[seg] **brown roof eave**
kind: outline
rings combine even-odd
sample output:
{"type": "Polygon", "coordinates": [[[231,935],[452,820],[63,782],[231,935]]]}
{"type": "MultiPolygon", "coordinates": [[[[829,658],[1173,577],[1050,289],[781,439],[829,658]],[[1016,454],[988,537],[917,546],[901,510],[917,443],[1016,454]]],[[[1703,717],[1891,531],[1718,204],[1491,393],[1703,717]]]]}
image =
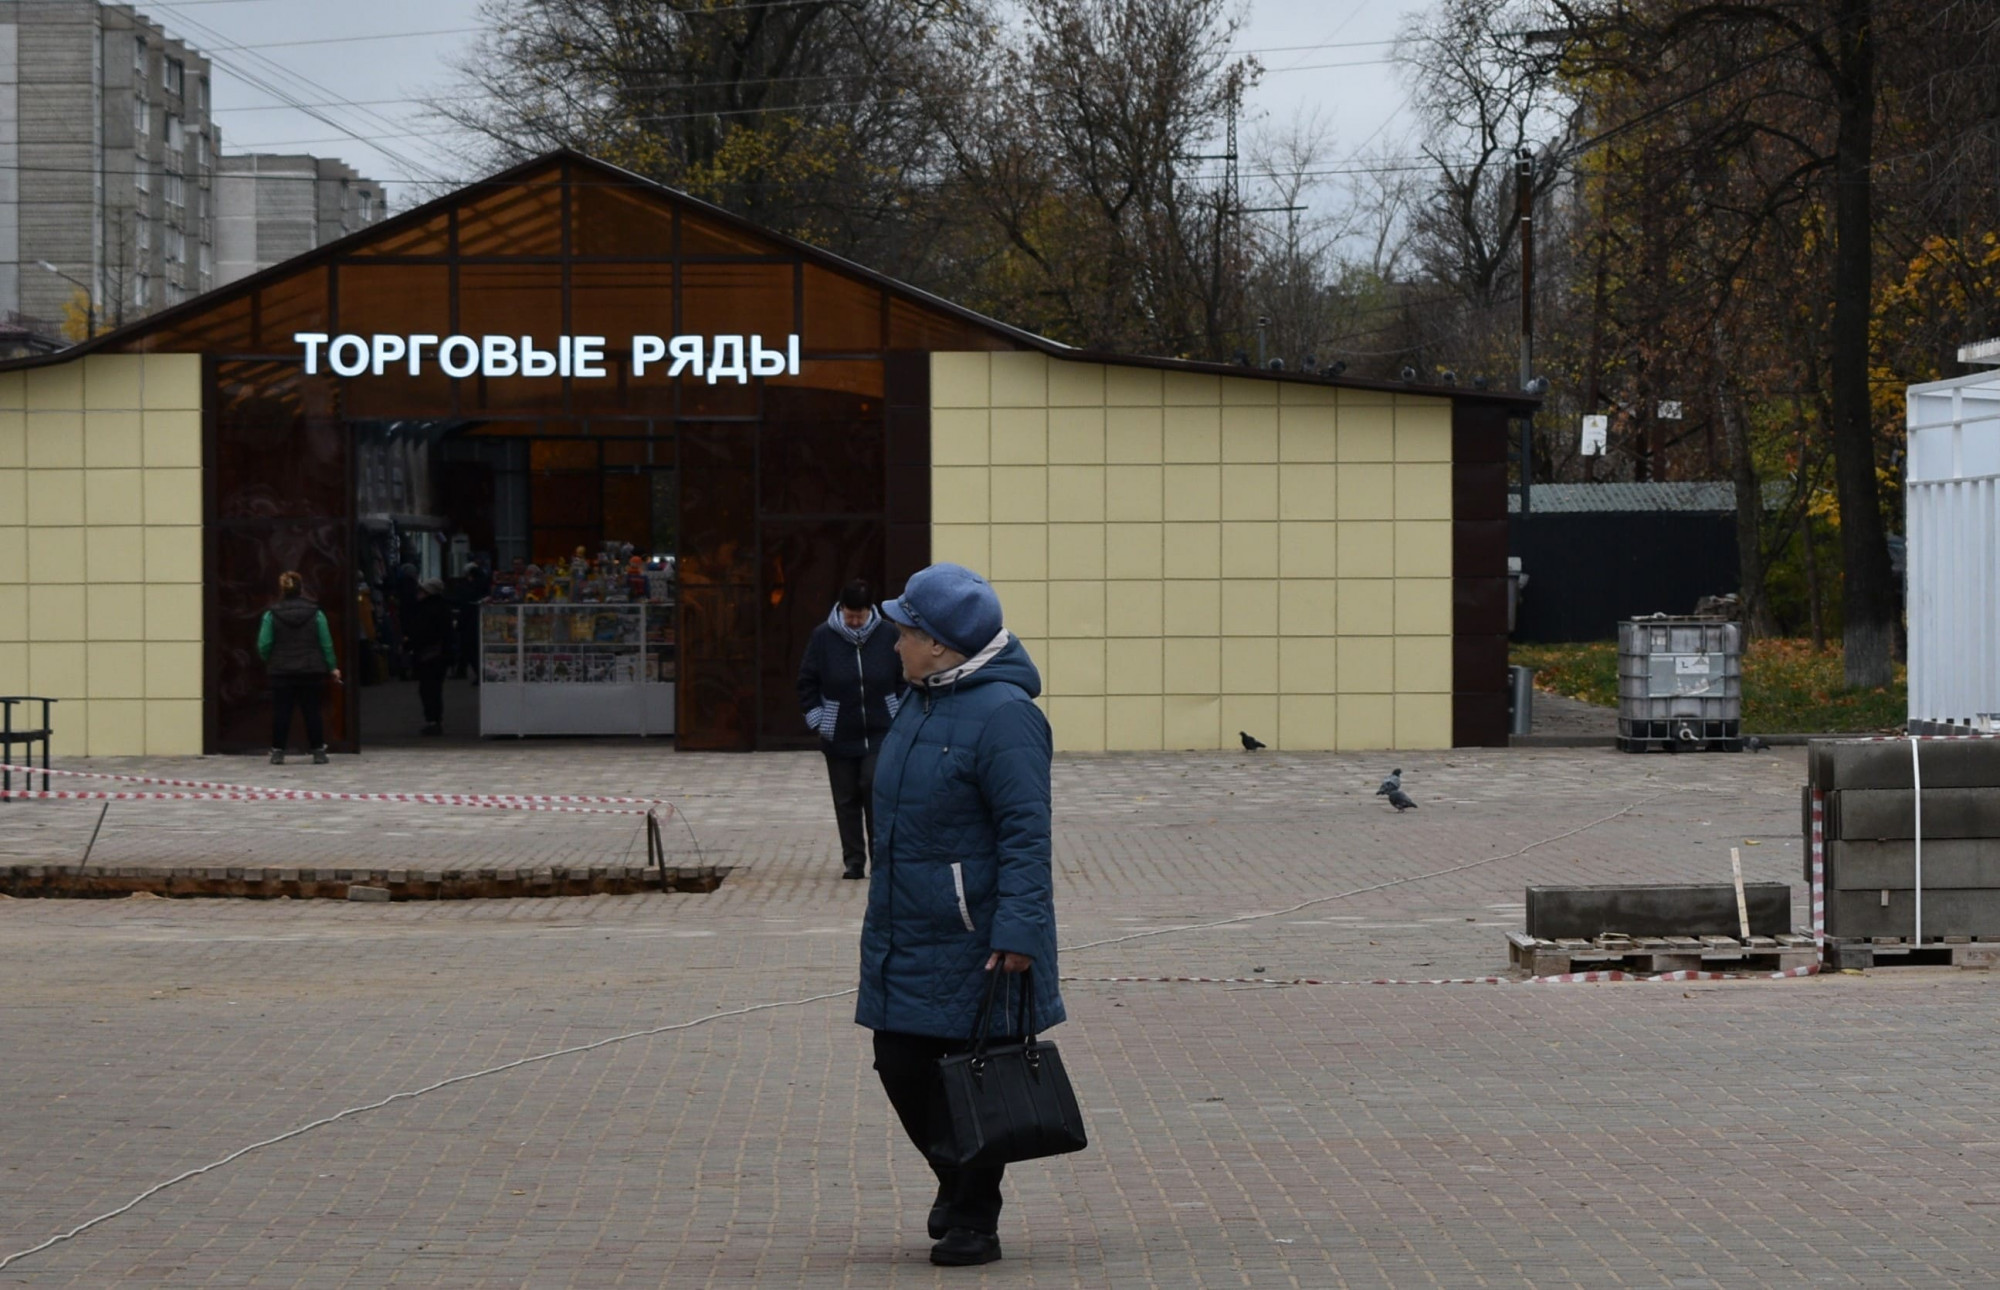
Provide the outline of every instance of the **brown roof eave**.
{"type": "Polygon", "coordinates": [[[331,260],[368,241],[425,222],[450,205],[459,202],[468,188],[511,184],[561,161],[613,176],[699,210],[702,215],[792,251],[827,269],[864,280],[908,302],[956,317],[1018,345],[1060,359],[1425,396],[1505,405],[1518,412],[1532,412],[1541,405],[1538,397],[1518,392],[1485,391],[1277,371],[1220,363],[1076,349],[984,315],[788,235],[764,228],[723,208],[575,150],[562,147],[298,256],[82,343],[53,353],[0,362],[0,371],[23,370],[71,361],[240,297],[308,267],[331,260]]]}

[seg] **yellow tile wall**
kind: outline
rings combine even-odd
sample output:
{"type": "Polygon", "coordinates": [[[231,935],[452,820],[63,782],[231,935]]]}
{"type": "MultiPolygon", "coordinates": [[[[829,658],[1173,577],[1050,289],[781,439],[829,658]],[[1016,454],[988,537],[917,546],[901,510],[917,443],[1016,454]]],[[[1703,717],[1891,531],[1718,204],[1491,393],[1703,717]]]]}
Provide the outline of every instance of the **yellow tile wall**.
{"type": "MultiPolygon", "coordinates": [[[[932,356],[933,558],[966,563],[994,580],[1008,620],[1040,667],[1057,748],[1072,751],[1232,748],[1246,729],[1280,749],[1448,748],[1451,735],[1451,408],[1449,400],[1261,379],[1065,361],[1038,354],[937,353],[932,356]]],[[[11,559],[0,538],[0,571],[11,559]]]]}
{"type": "Polygon", "coordinates": [[[0,374],[0,693],[45,695],[59,700],[53,710],[53,756],[195,755],[202,751],[202,510],[200,358],[192,355],[92,355],[61,364],[0,374]]]}

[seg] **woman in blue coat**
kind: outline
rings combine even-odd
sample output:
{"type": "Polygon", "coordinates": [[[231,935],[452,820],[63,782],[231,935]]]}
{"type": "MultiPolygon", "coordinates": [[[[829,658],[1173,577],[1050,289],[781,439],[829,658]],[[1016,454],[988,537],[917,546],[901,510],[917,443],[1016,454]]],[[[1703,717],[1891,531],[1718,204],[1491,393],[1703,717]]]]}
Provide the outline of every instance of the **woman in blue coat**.
{"type": "MultiPolygon", "coordinates": [[[[1021,643],[1004,629],[999,598],[983,577],[956,564],[936,564],[911,577],[903,596],[881,607],[899,629],[897,651],[911,689],[881,747],[875,778],[876,857],[862,934],[857,1023],[874,1031],[875,1067],[904,1127],[920,1150],[927,1148],[938,1057],[967,1048],[992,971],[1008,974],[992,1033],[1014,1035],[1021,990],[1031,989],[1035,1029],[1044,1030],[1065,1019],[1058,986],[1051,858],[1051,728],[1033,700],[1041,691],[1039,674],[1021,643]]],[[[929,1217],[933,1263],[964,1266],[998,1260],[1002,1168],[938,1169],[939,1189],[929,1217]]]]}

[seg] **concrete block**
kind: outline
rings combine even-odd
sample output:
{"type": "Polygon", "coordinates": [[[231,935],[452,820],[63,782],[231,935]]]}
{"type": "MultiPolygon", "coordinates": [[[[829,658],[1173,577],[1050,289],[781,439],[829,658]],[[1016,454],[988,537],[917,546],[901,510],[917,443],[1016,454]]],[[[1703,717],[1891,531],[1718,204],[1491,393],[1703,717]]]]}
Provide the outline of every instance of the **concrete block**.
{"type": "MultiPolygon", "coordinates": [[[[1824,790],[1873,789],[1909,789],[1912,785],[1912,756],[1907,741],[1876,742],[1821,740],[1809,744],[1808,759],[1809,783],[1824,790]]],[[[1967,738],[1919,741],[1923,788],[2000,788],[2000,739],[1967,738]]]]}
{"type": "Polygon", "coordinates": [[[350,885],[347,890],[348,901],[381,903],[391,901],[391,893],[388,888],[359,885],[350,885]]]}
{"type": "MultiPolygon", "coordinates": [[[[1740,927],[1733,884],[1723,883],[1580,886],[1529,886],[1526,890],[1527,934],[1543,939],[1592,938],[1611,931],[1636,936],[1738,936],[1740,927]]],[[[1752,935],[1774,936],[1791,932],[1791,888],[1785,883],[1757,882],[1744,884],[1752,935]]]]}
{"type": "MultiPolygon", "coordinates": [[[[1915,793],[1906,787],[1899,789],[1837,790],[1826,795],[1827,838],[1849,840],[1913,839],[1915,835],[1915,793]]],[[[2000,838],[2000,792],[1991,787],[1932,787],[1927,778],[1923,792],[1923,835],[1926,840],[2000,838]]]]}
{"type": "MultiPolygon", "coordinates": [[[[1835,841],[1828,845],[1828,883],[1831,888],[1855,890],[1911,889],[1915,882],[1913,841],[1835,841]]],[[[2000,839],[1927,839],[1924,846],[1924,881],[1926,889],[2000,889],[2000,839]]]]}

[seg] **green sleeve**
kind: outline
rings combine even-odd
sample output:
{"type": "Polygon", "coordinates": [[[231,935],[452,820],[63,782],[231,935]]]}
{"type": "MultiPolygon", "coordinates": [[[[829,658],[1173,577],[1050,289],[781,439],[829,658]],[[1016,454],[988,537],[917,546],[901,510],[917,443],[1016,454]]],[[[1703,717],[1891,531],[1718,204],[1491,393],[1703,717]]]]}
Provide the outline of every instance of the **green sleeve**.
{"type": "Polygon", "coordinates": [[[260,660],[267,662],[272,649],[274,637],[274,618],[268,610],[261,621],[257,642],[257,650],[260,660]]]}
{"type": "Polygon", "coordinates": [[[339,670],[328,622],[324,614],[321,612],[316,615],[316,623],[320,645],[329,670],[339,670]]]}

